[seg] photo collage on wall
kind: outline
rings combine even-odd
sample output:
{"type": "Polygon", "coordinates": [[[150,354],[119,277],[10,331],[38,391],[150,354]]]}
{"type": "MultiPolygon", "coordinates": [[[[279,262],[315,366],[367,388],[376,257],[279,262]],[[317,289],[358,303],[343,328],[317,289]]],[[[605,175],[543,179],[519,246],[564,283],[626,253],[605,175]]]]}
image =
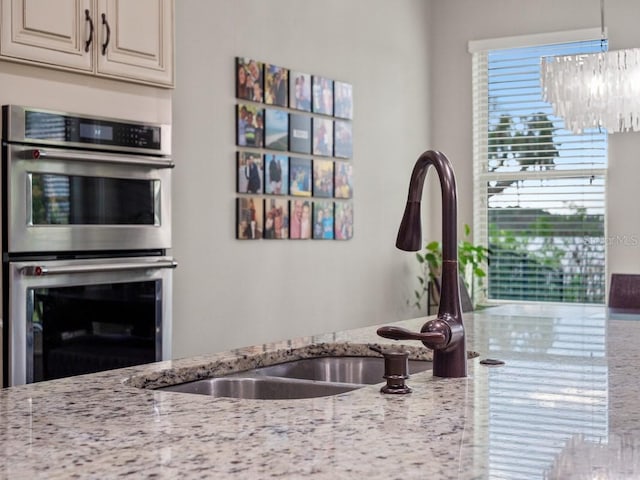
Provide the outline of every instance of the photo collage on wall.
{"type": "Polygon", "coordinates": [[[240,194],[236,200],[236,239],[319,239],[350,240],[353,235],[353,177],[352,154],[353,88],[351,84],[322,76],[293,70],[244,57],[235,57],[236,112],[237,178],[236,192],[240,194]]]}

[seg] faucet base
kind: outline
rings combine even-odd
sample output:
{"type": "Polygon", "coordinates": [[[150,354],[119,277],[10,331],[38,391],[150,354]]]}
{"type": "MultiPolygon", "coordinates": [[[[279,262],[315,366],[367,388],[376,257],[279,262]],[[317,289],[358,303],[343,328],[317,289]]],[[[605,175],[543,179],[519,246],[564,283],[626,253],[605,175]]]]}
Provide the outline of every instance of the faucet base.
{"type": "Polygon", "coordinates": [[[412,389],[408,386],[406,384],[397,387],[386,385],[382,387],[381,386],[380,392],[386,394],[405,394],[412,393],[412,389]]]}
{"type": "Polygon", "coordinates": [[[439,377],[452,378],[467,377],[467,358],[464,337],[455,349],[448,351],[434,350],[433,369],[433,375],[439,377]]]}

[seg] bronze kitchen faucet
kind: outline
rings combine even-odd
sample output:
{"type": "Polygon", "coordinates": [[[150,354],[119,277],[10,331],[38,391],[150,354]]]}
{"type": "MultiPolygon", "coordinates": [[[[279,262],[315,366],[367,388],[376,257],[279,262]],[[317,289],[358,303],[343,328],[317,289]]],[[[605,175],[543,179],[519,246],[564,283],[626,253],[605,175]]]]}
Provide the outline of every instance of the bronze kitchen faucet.
{"type": "Polygon", "coordinates": [[[419,333],[399,327],[385,326],[376,330],[379,336],[397,340],[419,340],[427,347],[434,350],[433,367],[433,375],[441,377],[466,377],[466,362],[465,337],[460,296],[457,248],[457,195],[454,171],[447,157],[441,152],[430,150],[425,152],[418,158],[411,175],[407,203],[396,241],[396,248],[407,251],[417,251],[422,247],[420,211],[420,200],[423,190],[424,181],[430,165],[434,166],[439,177],[442,193],[442,282],[438,318],[426,322],[419,333]]]}

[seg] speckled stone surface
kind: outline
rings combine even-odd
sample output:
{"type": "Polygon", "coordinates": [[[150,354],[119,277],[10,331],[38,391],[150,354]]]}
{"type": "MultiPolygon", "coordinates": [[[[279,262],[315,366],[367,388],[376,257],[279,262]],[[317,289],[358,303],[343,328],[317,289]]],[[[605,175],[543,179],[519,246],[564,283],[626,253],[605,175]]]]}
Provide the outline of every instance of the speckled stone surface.
{"type": "MultiPolygon", "coordinates": [[[[534,306],[500,306],[465,316],[468,349],[477,351],[480,356],[469,360],[469,377],[458,379],[436,379],[429,371],[411,376],[408,382],[414,392],[408,395],[382,395],[377,384],[335,396],[294,400],[244,400],[153,390],[159,386],[238,371],[290,359],[329,354],[377,355],[366,347],[369,343],[392,344],[375,336],[376,326],[214,354],[0,390],[0,479],[32,479],[105,478],[258,479],[262,478],[377,479],[594,478],[640,478],[640,372],[640,316],[626,315],[609,319],[605,307],[534,306]],[[479,361],[488,357],[505,361],[503,366],[484,366],[479,361]]],[[[412,356],[430,357],[430,352],[417,344],[405,346],[412,356]]],[[[424,318],[395,323],[410,328],[420,328],[424,318]]]]}

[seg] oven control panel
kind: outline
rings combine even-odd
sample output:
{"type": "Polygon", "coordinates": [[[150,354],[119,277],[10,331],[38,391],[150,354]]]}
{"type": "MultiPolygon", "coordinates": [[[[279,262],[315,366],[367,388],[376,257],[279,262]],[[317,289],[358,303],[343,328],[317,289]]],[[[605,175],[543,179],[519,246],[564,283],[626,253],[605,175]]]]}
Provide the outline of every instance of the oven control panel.
{"type": "Polygon", "coordinates": [[[3,110],[3,138],[10,142],[33,143],[43,143],[63,146],[115,150],[138,151],[151,154],[170,155],[170,127],[166,125],[134,122],[124,120],[67,113],[9,105],[4,105],[3,110]]]}

